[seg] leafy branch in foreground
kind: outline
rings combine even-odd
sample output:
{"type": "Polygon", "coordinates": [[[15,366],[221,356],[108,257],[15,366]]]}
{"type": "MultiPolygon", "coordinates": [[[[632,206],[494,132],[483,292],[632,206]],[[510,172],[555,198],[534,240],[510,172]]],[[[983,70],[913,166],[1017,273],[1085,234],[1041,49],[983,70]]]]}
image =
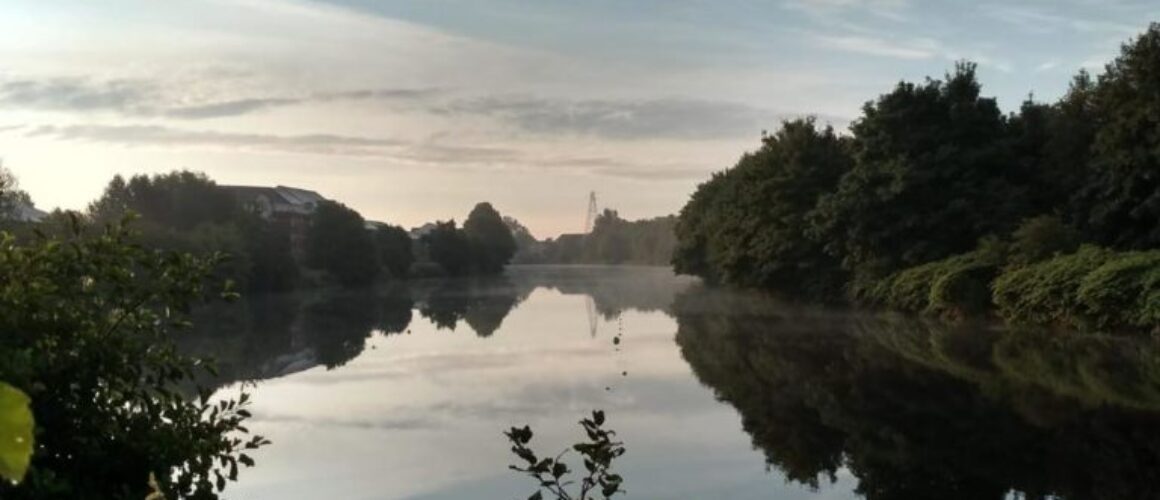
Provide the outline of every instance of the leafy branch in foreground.
{"type": "Polygon", "coordinates": [[[587,474],[580,481],[578,493],[568,490],[576,481],[566,479],[573,471],[561,459],[570,450],[565,450],[553,458],[540,458],[528,446],[534,434],[528,425],[521,428],[514,427],[503,434],[512,442],[512,452],[526,462],[527,466],[511,465],[511,469],[528,475],[540,484],[528,500],[542,500],[544,489],[559,500],[586,500],[590,498],[610,498],[623,491],[621,487],[623,480],[621,476],[611,472],[612,462],[626,452],[622,442],[614,441],[616,432],[602,428],[606,418],[603,411],[594,411],[591,418],[582,419],[580,423],[587,435],[588,441],[575,444],[570,448],[581,455],[587,474]]]}
{"type": "MultiPolygon", "coordinates": [[[[254,464],[247,453],[268,443],[265,437],[250,435],[243,424],[248,417],[249,395],[212,399],[208,389],[192,394],[200,378],[212,373],[212,363],[177,352],[173,334],[189,326],[188,313],[194,304],[211,298],[235,296],[228,286],[223,291],[210,278],[221,257],[201,258],[186,254],[153,250],[136,243],[133,233],[121,224],[96,229],[71,214],[66,226],[23,242],[0,232],[0,379],[27,395],[35,422],[35,449],[20,485],[0,481],[0,497],[8,500],[66,498],[80,500],[143,499],[149,492],[147,480],[152,473],[167,498],[213,499],[237,476],[239,467],[254,464]]],[[[23,460],[12,471],[22,472],[23,460]]]]}

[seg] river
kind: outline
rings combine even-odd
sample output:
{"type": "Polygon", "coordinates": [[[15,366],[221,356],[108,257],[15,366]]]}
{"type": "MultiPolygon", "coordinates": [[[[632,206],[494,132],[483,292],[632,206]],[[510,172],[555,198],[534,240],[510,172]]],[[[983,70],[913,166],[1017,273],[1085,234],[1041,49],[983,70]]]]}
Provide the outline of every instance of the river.
{"type": "Polygon", "coordinates": [[[551,455],[584,438],[577,421],[594,409],[603,409],[628,451],[613,467],[625,477],[626,499],[847,499],[1160,498],[1160,342],[1089,335],[1006,331],[990,325],[945,325],[906,318],[791,305],[755,294],[712,289],[657,267],[512,267],[504,277],[414,283],[371,292],[313,293],[258,298],[202,314],[197,329],[181,342],[185,349],[218,357],[221,391],[229,395],[247,380],[255,402],[249,429],[274,441],[225,493],[235,499],[523,499],[533,492],[532,482],[506,468],[517,461],[501,431],[528,423],[536,432],[531,447],[551,455]]]}

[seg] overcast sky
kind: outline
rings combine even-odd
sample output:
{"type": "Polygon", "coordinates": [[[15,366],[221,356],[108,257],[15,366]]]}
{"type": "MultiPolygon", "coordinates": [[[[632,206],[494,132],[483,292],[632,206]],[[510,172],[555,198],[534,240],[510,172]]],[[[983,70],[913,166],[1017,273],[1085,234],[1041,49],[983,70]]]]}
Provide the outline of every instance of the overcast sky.
{"type": "Polygon", "coordinates": [[[899,81],[942,75],[960,58],[977,61],[985,89],[1009,111],[1031,92],[1044,101],[1057,98],[1079,68],[1101,69],[1123,43],[1160,17],[1160,2],[1127,0],[779,0],[757,1],[725,0],[383,0],[6,0],[0,4],[0,155],[41,208],[83,208],[115,174],[155,173],[178,169],[202,170],[222,184],[287,185],[312,189],[359,210],[366,218],[413,226],[433,219],[463,218],[476,201],[489,200],[502,212],[519,218],[541,237],[582,230],[589,191],[630,219],[678,211],[696,184],[757,145],[762,129],[774,129],[781,118],[812,114],[840,128],[856,117],[862,104],[899,81]]]}

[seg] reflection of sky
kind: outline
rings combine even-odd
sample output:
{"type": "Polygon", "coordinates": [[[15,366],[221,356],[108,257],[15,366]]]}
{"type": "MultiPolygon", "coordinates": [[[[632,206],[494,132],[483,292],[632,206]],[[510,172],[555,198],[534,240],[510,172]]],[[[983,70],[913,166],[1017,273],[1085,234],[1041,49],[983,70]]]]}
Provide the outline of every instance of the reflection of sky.
{"type": "Polygon", "coordinates": [[[483,340],[467,331],[439,331],[419,317],[411,325],[412,335],[376,336],[361,355],[337,370],[314,369],[263,383],[255,390],[254,421],[249,428],[272,439],[275,443],[257,454],[258,467],[244,471],[241,482],[226,490],[230,497],[252,499],[523,498],[532,491],[530,482],[505,468],[513,460],[501,431],[513,425],[530,424],[537,433],[533,447],[543,451],[562,449],[582,436],[577,420],[593,408],[603,408],[629,450],[617,467],[627,477],[628,498],[849,498],[853,482],[842,474],[836,487],[817,492],[787,483],[777,471],[767,472],[761,453],[752,449],[734,408],[715,401],[711,392],[696,381],[674,343],[675,321],[660,313],[625,312],[621,319],[600,323],[597,338],[589,335],[583,298],[540,289],[506,319],[495,336],[483,340]],[[612,338],[622,327],[624,341],[617,352],[612,338]]]}

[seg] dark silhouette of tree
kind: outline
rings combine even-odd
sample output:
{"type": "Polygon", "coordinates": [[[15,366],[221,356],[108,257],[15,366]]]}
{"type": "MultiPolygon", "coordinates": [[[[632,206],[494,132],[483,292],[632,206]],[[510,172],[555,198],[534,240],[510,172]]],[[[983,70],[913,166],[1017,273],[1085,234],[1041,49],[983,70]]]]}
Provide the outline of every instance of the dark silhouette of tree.
{"type": "Polygon", "coordinates": [[[463,225],[463,232],[470,244],[471,251],[475,272],[482,274],[496,274],[501,273],[506,265],[510,262],[516,251],[516,243],[508,226],[498,212],[489,203],[483,202],[476,205],[468,216],[463,225]]]}
{"type": "Polygon", "coordinates": [[[463,232],[457,229],[455,220],[443,222],[436,222],[435,227],[421,238],[421,243],[426,246],[427,252],[431,259],[443,269],[448,275],[459,276],[469,273],[472,268],[472,252],[471,243],[463,232]]]}
{"type": "Polygon", "coordinates": [[[413,251],[413,243],[410,236],[406,230],[397,226],[378,227],[373,234],[378,253],[380,263],[393,279],[407,279],[414,260],[413,251]]]}
{"type": "Polygon", "coordinates": [[[331,273],[343,286],[359,286],[373,283],[379,272],[378,258],[372,234],[366,229],[364,219],[356,212],[339,203],[331,201],[324,201],[319,203],[311,218],[306,240],[306,264],[310,267],[331,273]]]}
{"type": "Polygon", "coordinates": [[[244,209],[234,197],[203,174],[176,170],[168,174],[132,176],[128,181],[118,175],[110,181],[101,197],[89,205],[88,215],[99,223],[117,222],[131,212],[142,219],[134,226],[140,231],[143,242],[151,246],[206,255],[218,252],[229,254],[229,262],[218,271],[220,275],[234,280],[245,290],[258,292],[285,291],[294,287],[297,277],[297,265],[290,251],[290,241],[286,230],[244,209]]]}

